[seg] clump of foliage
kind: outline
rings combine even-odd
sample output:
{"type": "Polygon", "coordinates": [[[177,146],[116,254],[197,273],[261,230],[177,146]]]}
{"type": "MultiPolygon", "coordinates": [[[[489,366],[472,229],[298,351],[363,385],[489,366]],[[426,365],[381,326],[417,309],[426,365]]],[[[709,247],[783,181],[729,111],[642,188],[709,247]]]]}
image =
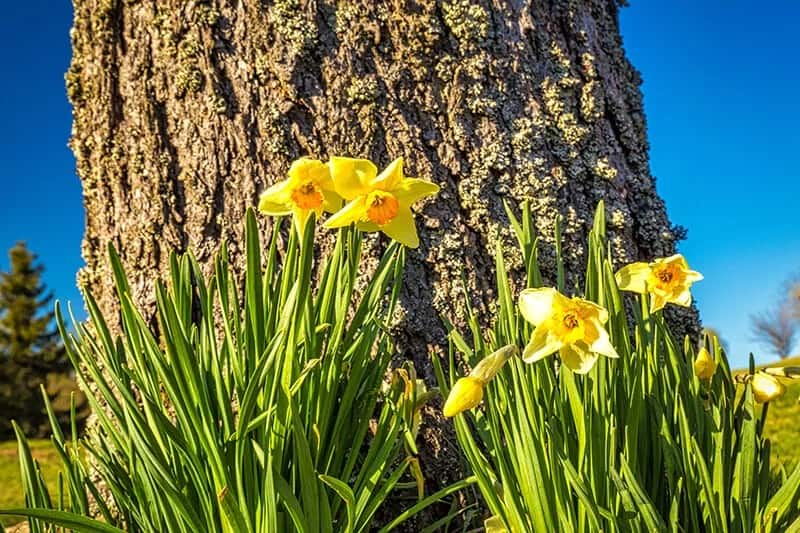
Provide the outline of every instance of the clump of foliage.
{"type": "Polygon", "coordinates": [[[771,444],[764,434],[769,402],[760,411],[755,404],[780,398],[785,389],[779,379],[795,378],[799,369],[771,369],[757,373],[752,365],[746,375],[733,377],[717,339],[706,337],[698,350],[688,339],[682,343],[673,337],[659,310],[670,302],[689,305],[688,281],[699,279],[679,256],[613,271],[605,236],[604,207],[600,204],[590,236],[585,286],[567,288],[559,259],[558,293],[578,294],[586,300],[559,298],[543,306],[540,295],[556,291],[543,288],[537,260],[538,248],[527,208],[519,221],[508,211],[527,267],[527,288],[516,305],[501,250],[496,251],[497,319],[491,331],[481,331],[475,316],[470,315],[470,343],[451,326],[451,364],[457,349],[474,370],[459,380],[452,369],[448,377],[434,359],[441,387],[452,388],[444,413],[454,416],[457,437],[492,516],[485,522],[487,531],[531,532],[660,531],[766,532],[800,528],[800,465],[790,474],[770,470],[771,444]],[[629,319],[621,288],[643,292],[629,319]],[[526,302],[526,295],[534,295],[540,302],[526,302]],[[512,356],[527,344],[523,357],[512,356]],[[560,357],[542,357],[560,349],[560,357]]]}
{"type": "MultiPolygon", "coordinates": [[[[28,509],[7,511],[86,531],[246,531],[355,532],[371,530],[376,513],[392,490],[406,486],[420,501],[393,521],[396,525],[429,504],[464,486],[466,481],[424,499],[415,441],[420,408],[430,394],[416,378],[411,363],[392,369],[393,344],[387,332],[402,278],[405,250],[396,243],[390,245],[362,291],[356,289],[361,260],[362,233],[352,227],[340,231],[332,253],[321,261],[315,260],[314,217],[310,217],[302,238],[293,230],[284,244],[277,230],[262,251],[255,215],[250,211],[246,223],[246,269],[242,288],[235,282],[224,246],[208,278],[191,255],[172,256],[169,284],[157,284],[158,337],[133,303],[125,273],[113,248],[109,251],[121,308],[122,334],[115,338],[90,293],[85,294],[92,325],[75,324],[76,334],[68,332],[60,308],[56,315],[69,357],[84,388],[93,383],[97,393],[88,397],[99,420],[99,431],[81,440],[74,430],[69,440],[54,426],[53,442],[64,462],[64,476],[58,495],[47,490],[22,434],[19,438],[28,509]],[[84,449],[111,494],[103,498],[82,455],[84,449]],[[98,503],[101,521],[88,518],[92,497],[98,503]]],[[[43,530],[39,520],[33,519],[34,532],[43,530]]]]}
{"type": "Polygon", "coordinates": [[[57,415],[62,426],[67,426],[69,413],[68,399],[72,390],[76,389],[76,385],[69,375],[69,363],[53,322],[54,314],[51,308],[52,298],[41,279],[44,267],[36,262],[36,256],[28,250],[24,242],[18,242],[9,252],[10,265],[8,272],[0,272],[0,440],[14,436],[10,418],[16,419],[22,431],[29,436],[42,436],[50,431],[40,390],[43,386],[47,395],[58,404],[57,415]]]}

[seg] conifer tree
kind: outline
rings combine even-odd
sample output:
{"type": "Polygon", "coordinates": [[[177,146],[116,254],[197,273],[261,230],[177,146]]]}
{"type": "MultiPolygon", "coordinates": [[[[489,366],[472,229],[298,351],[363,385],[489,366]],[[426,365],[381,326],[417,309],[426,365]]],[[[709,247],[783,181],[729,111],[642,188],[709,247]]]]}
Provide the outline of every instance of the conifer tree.
{"type": "Polygon", "coordinates": [[[52,297],[41,279],[44,268],[23,241],[18,243],[9,250],[10,263],[8,272],[0,272],[0,438],[8,437],[11,432],[11,419],[16,420],[27,434],[34,435],[40,434],[47,425],[43,402],[39,389],[40,385],[47,385],[48,375],[64,374],[69,365],[53,322],[52,297]]]}

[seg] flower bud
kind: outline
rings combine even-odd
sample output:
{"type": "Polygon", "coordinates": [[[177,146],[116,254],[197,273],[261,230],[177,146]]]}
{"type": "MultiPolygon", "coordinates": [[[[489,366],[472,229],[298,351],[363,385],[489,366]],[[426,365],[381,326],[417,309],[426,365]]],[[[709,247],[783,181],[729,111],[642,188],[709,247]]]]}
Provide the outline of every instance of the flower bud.
{"type": "Polygon", "coordinates": [[[700,380],[710,380],[717,368],[717,363],[705,347],[701,347],[694,362],[694,369],[695,373],[700,380]]]}
{"type": "Polygon", "coordinates": [[[445,417],[452,417],[462,412],[476,407],[482,399],[483,393],[483,382],[477,378],[471,376],[467,376],[459,379],[452,388],[444,406],[443,413],[445,417]]]}
{"type": "Polygon", "coordinates": [[[514,345],[507,345],[497,350],[480,361],[470,373],[470,376],[479,380],[484,384],[488,383],[511,357],[518,355],[519,349],[514,345]]]}
{"type": "Polygon", "coordinates": [[[774,377],[761,371],[752,376],[751,381],[752,388],[755,401],[759,403],[765,403],[778,398],[784,394],[786,390],[784,385],[774,377]]]}

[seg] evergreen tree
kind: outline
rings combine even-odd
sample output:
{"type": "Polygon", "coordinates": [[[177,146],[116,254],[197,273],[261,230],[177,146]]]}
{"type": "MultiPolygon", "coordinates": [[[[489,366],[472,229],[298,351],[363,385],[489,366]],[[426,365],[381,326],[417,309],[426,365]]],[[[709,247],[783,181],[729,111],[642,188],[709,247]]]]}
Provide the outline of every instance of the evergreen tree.
{"type": "Polygon", "coordinates": [[[9,272],[0,272],[0,438],[11,436],[11,419],[16,420],[28,435],[38,435],[44,431],[47,425],[43,402],[39,389],[40,385],[47,385],[49,379],[68,370],[68,362],[56,329],[53,324],[52,295],[47,290],[41,279],[44,268],[23,242],[19,242],[9,251],[10,263],[9,272]]]}

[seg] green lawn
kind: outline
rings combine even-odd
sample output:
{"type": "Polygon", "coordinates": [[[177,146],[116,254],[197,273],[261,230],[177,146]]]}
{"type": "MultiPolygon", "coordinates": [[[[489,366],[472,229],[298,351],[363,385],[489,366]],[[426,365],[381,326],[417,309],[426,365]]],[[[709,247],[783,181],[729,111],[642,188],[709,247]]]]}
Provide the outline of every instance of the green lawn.
{"type": "MultiPolygon", "coordinates": [[[[20,478],[20,470],[17,458],[17,445],[15,441],[0,442],[0,508],[11,508],[24,506],[24,498],[20,478]]],[[[43,471],[49,487],[54,495],[56,488],[57,476],[60,469],[60,460],[49,440],[30,440],[30,446],[34,459],[38,461],[43,471]]],[[[21,518],[2,517],[0,521],[6,526],[21,521],[21,518]]]]}

